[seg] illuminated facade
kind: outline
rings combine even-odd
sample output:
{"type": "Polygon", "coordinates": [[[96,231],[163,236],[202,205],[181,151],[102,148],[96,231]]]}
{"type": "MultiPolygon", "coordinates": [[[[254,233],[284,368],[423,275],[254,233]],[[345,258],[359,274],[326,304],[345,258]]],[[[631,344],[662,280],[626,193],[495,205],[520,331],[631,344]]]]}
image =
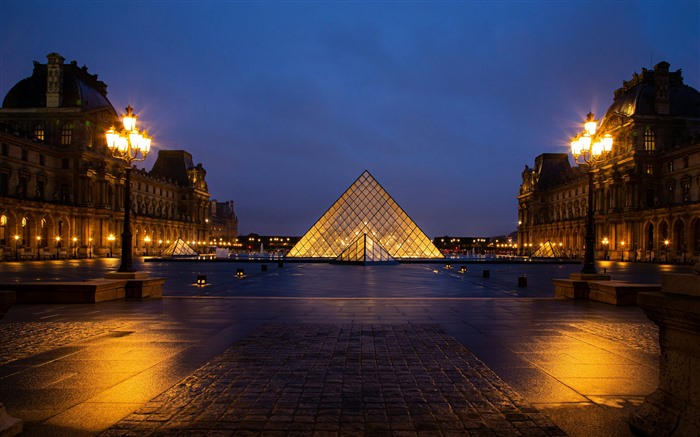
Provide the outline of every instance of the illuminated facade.
{"type": "MultiPolygon", "coordinates": [[[[670,72],[668,63],[662,61],[651,70],[644,69],[614,93],[614,101],[601,121],[600,131],[615,138],[611,155],[594,165],[594,212],[596,243],[596,257],[623,260],[692,262],[700,256],[700,92],[684,84],[680,71],[670,72]]],[[[536,158],[534,167],[525,166],[518,198],[519,210],[518,244],[520,255],[530,255],[548,240],[563,249],[567,256],[582,256],[584,250],[585,224],[587,209],[587,166],[571,167],[568,153],[545,153],[536,158]]]]}
{"type": "MultiPolygon", "coordinates": [[[[125,173],[123,161],[115,159],[106,147],[105,130],[120,124],[119,116],[107,98],[106,85],[75,62],[64,64],[64,58],[51,52],[46,65],[35,62],[32,75],[17,83],[5,96],[0,114],[0,255],[4,259],[29,259],[55,257],[115,255],[119,251],[123,220],[124,179],[125,173]]],[[[178,238],[188,241],[208,242],[208,225],[209,195],[202,164],[194,165],[190,153],[180,150],[160,150],[152,170],[134,169],[131,181],[132,227],[135,253],[156,253],[178,238]]]]}
{"type": "Polygon", "coordinates": [[[344,253],[355,261],[360,252],[345,252],[354,244],[361,244],[366,247],[365,241],[372,241],[372,253],[380,248],[395,260],[417,258],[442,258],[443,256],[430,240],[371,175],[366,170],[342,195],[286,255],[290,258],[317,258],[334,259],[339,257],[344,253]],[[375,250],[374,245],[380,246],[375,250]]]}

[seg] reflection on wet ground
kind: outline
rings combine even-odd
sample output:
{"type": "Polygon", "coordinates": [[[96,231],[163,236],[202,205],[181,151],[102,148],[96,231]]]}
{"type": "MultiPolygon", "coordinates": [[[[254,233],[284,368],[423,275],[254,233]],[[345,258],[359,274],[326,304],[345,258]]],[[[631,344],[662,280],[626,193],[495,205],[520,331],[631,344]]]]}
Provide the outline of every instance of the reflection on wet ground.
{"type": "MultiPolygon", "coordinates": [[[[565,278],[571,273],[580,271],[581,266],[577,264],[548,264],[516,263],[512,264],[462,263],[452,260],[444,263],[361,266],[318,263],[297,263],[272,261],[259,263],[202,261],[182,262],[143,262],[142,258],[135,261],[136,269],[148,271],[152,276],[165,277],[164,294],[172,296],[294,297],[383,298],[509,298],[517,297],[536,298],[553,296],[552,278],[565,278]],[[202,287],[196,285],[197,275],[206,275],[206,285],[202,287]],[[518,277],[527,277],[527,287],[518,287],[518,277]],[[241,268],[246,276],[240,280],[235,274],[241,268]],[[484,277],[484,269],[489,271],[488,278],[484,277]],[[461,266],[466,266],[466,272],[461,272],[461,266]]],[[[116,270],[119,265],[119,259],[94,259],[0,263],[1,282],[44,280],[77,280],[103,277],[106,272],[116,270]]],[[[597,263],[599,271],[607,271],[617,280],[644,283],[660,283],[661,273],[692,273],[692,267],[681,265],[665,265],[604,261],[597,263]]]]}

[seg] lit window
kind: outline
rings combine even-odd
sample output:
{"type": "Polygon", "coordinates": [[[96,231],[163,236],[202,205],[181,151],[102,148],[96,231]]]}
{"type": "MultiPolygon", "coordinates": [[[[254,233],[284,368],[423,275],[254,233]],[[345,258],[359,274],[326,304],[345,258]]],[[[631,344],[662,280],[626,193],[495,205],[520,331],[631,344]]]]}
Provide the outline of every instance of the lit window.
{"type": "Polygon", "coordinates": [[[64,123],[61,127],[61,135],[60,144],[63,145],[70,145],[72,141],[72,127],[70,123],[64,123]]]}
{"type": "Polygon", "coordinates": [[[34,137],[39,140],[43,141],[45,138],[45,128],[43,123],[37,123],[34,127],[34,137]]]}
{"type": "Polygon", "coordinates": [[[646,126],[644,133],[644,142],[645,150],[648,151],[654,151],[655,149],[655,136],[654,132],[652,128],[648,126],[646,126]]]}

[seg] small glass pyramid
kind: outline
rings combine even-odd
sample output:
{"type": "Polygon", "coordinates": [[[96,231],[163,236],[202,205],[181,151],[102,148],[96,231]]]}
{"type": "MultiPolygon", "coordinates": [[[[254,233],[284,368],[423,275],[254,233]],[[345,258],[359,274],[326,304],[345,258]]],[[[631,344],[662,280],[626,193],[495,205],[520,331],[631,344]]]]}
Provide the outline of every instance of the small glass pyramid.
{"type": "MultiPolygon", "coordinates": [[[[378,246],[392,258],[396,260],[405,259],[427,259],[444,257],[431,241],[372,176],[368,171],[364,171],[359,177],[305,234],[286,256],[290,258],[317,258],[336,259],[365,234],[372,245],[378,246]]],[[[362,244],[367,247],[363,240],[362,244]]]]}
{"type": "Polygon", "coordinates": [[[552,242],[548,240],[538,248],[530,257],[533,258],[567,258],[565,251],[561,248],[551,243],[552,242]]]}
{"type": "Polygon", "coordinates": [[[162,253],[162,256],[175,256],[173,257],[182,256],[197,256],[198,254],[191,246],[181,239],[178,239],[165,248],[162,253]]]}

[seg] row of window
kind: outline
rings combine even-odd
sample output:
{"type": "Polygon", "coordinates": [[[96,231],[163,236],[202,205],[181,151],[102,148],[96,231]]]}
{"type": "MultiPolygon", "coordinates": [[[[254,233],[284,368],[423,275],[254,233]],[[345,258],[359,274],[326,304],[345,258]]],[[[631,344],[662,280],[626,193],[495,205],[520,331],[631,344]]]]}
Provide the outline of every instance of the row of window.
{"type": "MultiPolygon", "coordinates": [[[[73,123],[67,122],[61,125],[59,130],[60,134],[59,143],[61,145],[70,145],[72,141],[73,127],[73,123]]],[[[45,141],[46,137],[46,127],[43,122],[39,122],[34,125],[33,130],[33,135],[36,139],[41,141],[45,141]]]]}

